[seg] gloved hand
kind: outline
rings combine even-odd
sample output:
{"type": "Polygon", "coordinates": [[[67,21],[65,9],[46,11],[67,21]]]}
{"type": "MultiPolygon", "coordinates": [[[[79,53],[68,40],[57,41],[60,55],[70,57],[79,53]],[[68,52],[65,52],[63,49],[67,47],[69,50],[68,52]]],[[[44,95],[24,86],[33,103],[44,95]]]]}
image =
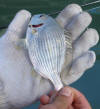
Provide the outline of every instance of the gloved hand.
{"type": "MultiPolygon", "coordinates": [[[[9,26],[6,32],[0,39],[0,49],[1,53],[0,54],[0,109],[7,109],[14,108],[12,109],[23,107],[28,105],[32,103],[37,100],[40,96],[49,92],[53,87],[53,86],[50,81],[43,78],[37,73],[35,72],[31,63],[28,55],[28,51],[26,49],[17,47],[13,42],[15,42],[21,38],[25,37],[26,29],[28,25],[31,15],[28,11],[23,10],[19,12],[18,12],[14,19],[9,26]]],[[[73,82],[79,78],[83,73],[86,69],[91,68],[95,61],[95,53],[92,51],[88,51],[90,47],[94,46],[98,41],[99,37],[97,32],[93,29],[89,29],[80,37],[79,37],[82,32],[86,29],[91,22],[91,18],[89,14],[85,12],[84,13],[80,7],[81,6],[75,5],[77,4],[73,4],[68,6],[58,15],[56,19],[61,26],[68,30],[71,34],[73,41],[73,59],[72,66],[70,72],[67,72],[67,66],[66,68],[66,72],[62,72],[61,74],[61,78],[63,82],[69,84],[73,82]]]]}
{"type": "Polygon", "coordinates": [[[60,24],[63,27],[71,34],[72,40],[73,53],[73,57],[70,71],[68,73],[68,68],[67,66],[65,71],[61,73],[61,78],[63,82],[63,83],[68,85],[72,83],[81,77],[85,71],[86,70],[90,68],[94,65],[96,59],[95,52],[93,51],[88,50],[95,45],[96,45],[99,40],[99,36],[97,31],[96,30],[92,28],[88,28],[92,20],[92,17],[87,12],[83,11],[82,11],[81,7],[75,4],[74,4],[67,6],[57,17],[56,19],[60,24]]]}

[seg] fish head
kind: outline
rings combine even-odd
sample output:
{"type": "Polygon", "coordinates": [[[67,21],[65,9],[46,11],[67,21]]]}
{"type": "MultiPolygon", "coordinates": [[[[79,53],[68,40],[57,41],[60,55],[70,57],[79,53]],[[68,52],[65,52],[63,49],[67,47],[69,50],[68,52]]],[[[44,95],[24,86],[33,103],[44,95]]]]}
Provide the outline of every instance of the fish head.
{"type": "Polygon", "coordinates": [[[47,26],[49,26],[49,24],[50,24],[55,21],[54,20],[52,17],[45,14],[37,14],[35,15],[31,18],[29,25],[28,26],[28,27],[31,33],[32,31],[33,35],[34,33],[38,32],[42,29],[47,26]]]}
{"type": "Polygon", "coordinates": [[[34,36],[38,36],[38,33],[42,30],[48,28],[46,27],[51,27],[55,24],[55,20],[50,16],[45,14],[35,14],[37,15],[33,15],[28,25],[26,36],[28,42],[32,40],[34,37],[34,36]]]}

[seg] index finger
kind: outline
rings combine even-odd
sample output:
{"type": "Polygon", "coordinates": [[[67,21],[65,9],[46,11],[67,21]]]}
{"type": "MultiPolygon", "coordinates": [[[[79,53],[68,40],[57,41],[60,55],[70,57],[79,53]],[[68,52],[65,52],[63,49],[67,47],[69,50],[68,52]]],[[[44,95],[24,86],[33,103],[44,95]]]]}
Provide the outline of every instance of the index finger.
{"type": "Polygon", "coordinates": [[[3,36],[7,39],[11,40],[15,39],[14,40],[21,38],[25,35],[27,27],[31,17],[31,13],[26,10],[22,10],[18,12],[8,27],[6,34],[3,36]]]}

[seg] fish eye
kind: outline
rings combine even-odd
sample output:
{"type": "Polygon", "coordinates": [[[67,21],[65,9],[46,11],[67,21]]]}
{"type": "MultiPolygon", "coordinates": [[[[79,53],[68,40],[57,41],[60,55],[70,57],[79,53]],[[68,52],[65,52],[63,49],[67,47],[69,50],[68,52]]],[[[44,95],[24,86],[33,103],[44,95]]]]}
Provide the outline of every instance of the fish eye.
{"type": "Polygon", "coordinates": [[[40,14],[40,18],[43,20],[46,20],[47,18],[47,16],[43,14],[41,16],[40,14]]]}
{"type": "Polygon", "coordinates": [[[27,25],[30,27],[31,27],[31,25],[27,25]]]}
{"type": "Polygon", "coordinates": [[[43,14],[39,16],[41,17],[45,16],[43,15],[43,14]]]}
{"type": "Polygon", "coordinates": [[[27,25],[30,27],[31,29],[31,25],[27,25]]]}

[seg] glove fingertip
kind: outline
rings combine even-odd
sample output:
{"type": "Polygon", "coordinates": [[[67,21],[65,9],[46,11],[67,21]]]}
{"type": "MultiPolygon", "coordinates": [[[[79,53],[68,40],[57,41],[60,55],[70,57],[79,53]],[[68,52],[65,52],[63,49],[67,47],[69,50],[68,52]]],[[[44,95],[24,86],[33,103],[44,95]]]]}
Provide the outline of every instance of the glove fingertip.
{"type": "Polygon", "coordinates": [[[88,55],[89,59],[88,60],[88,64],[89,66],[87,67],[91,68],[94,64],[96,60],[96,55],[94,51],[88,51],[88,55]]]}
{"type": "Polygon", "coordinates": [[[57,22],[63,27],[64,27],[71,22],[73,18],[81,12],[82,12],[82,8],[77,4],[71,4],[67,6],[66,6],[56,18],[57,22]]]}
{"type": "Polygon", "coordinates": [[[7,39],[12,40],[14,39],[15,40],[24,36],[26,32],[27,27],[31,17],[31,13],[29,11],[25,10],[21,10],[18,12],[17,13],[12,21],[9,25],[6,33],[7,34],[6,37],[7,39]],[[10,32],[10,36],[9,34],[10,32]]]}

